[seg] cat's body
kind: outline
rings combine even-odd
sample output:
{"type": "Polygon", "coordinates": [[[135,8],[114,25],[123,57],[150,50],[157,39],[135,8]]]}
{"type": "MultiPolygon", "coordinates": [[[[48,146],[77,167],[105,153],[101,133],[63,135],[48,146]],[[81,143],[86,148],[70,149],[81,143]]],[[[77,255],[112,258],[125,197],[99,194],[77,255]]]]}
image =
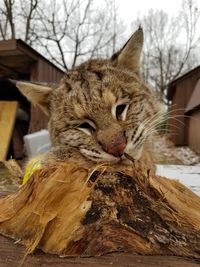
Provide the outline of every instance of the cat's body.
{"type": "Polygon", "coordinates": [[[61,81],[58,87],[54,89],[37,85],[35,86],[20,82],[16,84],[24,95],[34,103],[39,104],[49,115],[49,128],[52,144],[51,154],[58,159],[63,160],[81,155],[86,159],[95,162],[123,163],[130,164],[131,160],[136,160],[140,158],[144,148],[144,144],[151,138],[155,123],[156,115],[159,111],[157,102],[154,96],[141,80],[139,74],[139,62],[143,38],[141,29],[139,29],[130,39],[118,54],[114,55],[111,60],[89,60],[73,70],[67,72],[61,81]]]}

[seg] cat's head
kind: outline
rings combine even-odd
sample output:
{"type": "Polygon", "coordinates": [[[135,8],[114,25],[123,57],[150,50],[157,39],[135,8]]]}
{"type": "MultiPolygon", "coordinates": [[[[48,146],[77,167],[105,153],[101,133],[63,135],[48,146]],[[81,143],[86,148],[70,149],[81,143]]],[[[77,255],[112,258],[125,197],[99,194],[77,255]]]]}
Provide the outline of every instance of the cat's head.
{"type": "Polygon", "coordinates": [[[120,161],[131,162],[126,158],[137,160],[141,156],[144,144],[151,136],[155,126],[158,110],[158,106],[155,98],[147,87],[143,83],[139,75],[140,69],[140,58],[143,42],[143,34],[142,29],[138,29],[119,52],[107,60],[96,59],[87,61],[74,69],[66,73],[57,88],[53,89],[45,86],[37,85],[31,83],[17,82],[17,86],[20,90],[29,100],[38,105],[49,115],[49,127],[52,143],[52,151],[55,151],[56,155],[61,158],[66,158],[75,153],[79,153],[86,158],[95,162],[111,162],[115,163],[120,161]]]}

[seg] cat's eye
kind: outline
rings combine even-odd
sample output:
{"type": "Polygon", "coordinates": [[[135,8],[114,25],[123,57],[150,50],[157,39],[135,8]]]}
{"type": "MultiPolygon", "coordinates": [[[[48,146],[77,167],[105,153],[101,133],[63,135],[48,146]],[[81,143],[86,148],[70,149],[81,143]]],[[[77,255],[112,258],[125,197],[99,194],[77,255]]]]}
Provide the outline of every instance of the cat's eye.
{"type": "Polygon", "coordinates": [[[116,118],[119,120],[122,114],[126,108],[128,106],[125,104],[121,104],[117,106],[116,109],[116,118]]]}
{"type": "Polygon", "coordinates": [[[88,122],[84,122],[78,125],[79,128],[91,131],[95,131],[95,127],[89,123],[88,122]]]}

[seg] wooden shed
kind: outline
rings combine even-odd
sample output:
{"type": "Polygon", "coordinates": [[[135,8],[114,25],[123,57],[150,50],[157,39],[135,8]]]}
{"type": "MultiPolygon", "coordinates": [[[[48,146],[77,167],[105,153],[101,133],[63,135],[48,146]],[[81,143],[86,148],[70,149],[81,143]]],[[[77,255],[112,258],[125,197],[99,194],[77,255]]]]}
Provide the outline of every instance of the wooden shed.
{"type": "MultiPolygon", "coordinates": [[[[0,115],[0,124],[7,125],[1,121],[2,118],[7,118],[11,105],[13,108],[13,113],[16,117],[15,123],[9,127],[9,132],[3,133],[4,129],[1,129],[2,136],[11,135],[6,142],[8,142],[5,154],[11,155],[16,158],[21,158],[23,155],[23,142],[22,137],[24,134],[37,131],[46,127],[47,123],[47,119],[43,113],[39,108],[34,107],[22,96],[18,90],[8,79],[12,79],[21,80],[54,83],[58,83],[64,73],[63,71],[49,61],[39,53],[20,39],[16,39],[12,40],[0,41],[0,115]],[[14,108],[13,100],[17,104],[17,108],[14,108]],[[8,110],[8,112],[6,111],[5,104],[8,110]]],[[[0,156],[0,160],[6,155],[0,156]]]]}
{"type": "Polygon", "coordinates": [[[194,69],[190,71],[182,76],[171,82],[168,88],[167,97],[169,104],[169,109],[170,113],[168,123],[168,127],[170,132],[171,140],[177,145],[187,145],[197,152],[200,152],[200,65],[194,69]]]}

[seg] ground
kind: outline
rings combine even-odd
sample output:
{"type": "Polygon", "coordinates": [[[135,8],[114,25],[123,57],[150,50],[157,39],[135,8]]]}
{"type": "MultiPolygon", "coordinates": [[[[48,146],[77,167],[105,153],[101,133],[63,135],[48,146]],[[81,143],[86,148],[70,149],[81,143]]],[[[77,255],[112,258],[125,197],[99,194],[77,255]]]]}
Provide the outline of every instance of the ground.
{"type": "Polygon", "coordinates": [[[171,142],[167,136],[162,136],[158,138],[157,137],[155,145],[155,149],[158,154],[156,161],[157,164],[164,164],[183,165],[200,165],[200,155],[199,155],[193,151],[187,146],[183,146],[177,147],[171,142]]]}
{"type": "Polygon", "coordinates": [[[17,188],[18,187],[16,181],[12,179],[12,178],[8,171],[1,162],[0,164],[0,192],[5,191],[15,191],[17,188]]]}

